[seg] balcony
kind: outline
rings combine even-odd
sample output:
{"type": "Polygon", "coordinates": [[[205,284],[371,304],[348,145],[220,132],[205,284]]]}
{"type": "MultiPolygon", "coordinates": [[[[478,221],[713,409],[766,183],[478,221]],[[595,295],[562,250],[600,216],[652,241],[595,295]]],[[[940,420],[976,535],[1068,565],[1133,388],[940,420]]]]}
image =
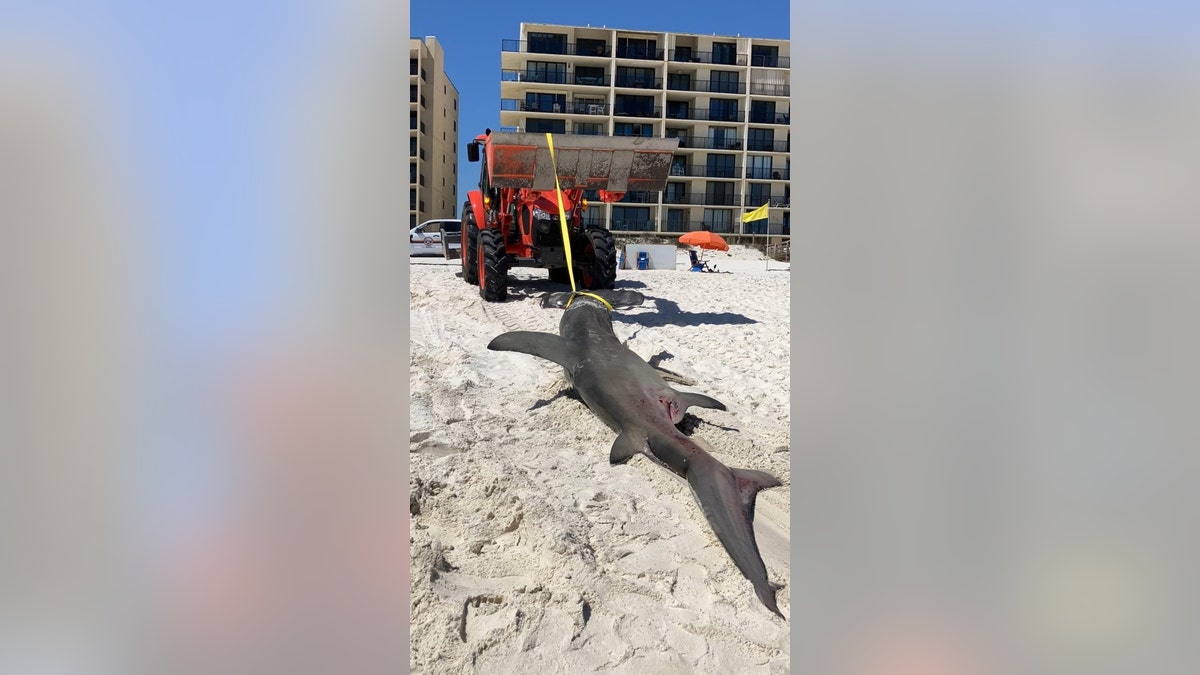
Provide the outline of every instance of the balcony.
{"type": "Polygon", "coordinates": [[[691,108],[674,108],[668,107],[666,117],[670,119],[740,123],[745,122],[746,116],[745,111],[725,112],[714,113],[710,110],[691,108]]]}
{"type": "Polygon", "coordinates": [[[669,205],[691,205],[714,206],[741,206],[743,200],[741,195],[733,194],[664,194],[663,203],[669,205]]]}
{"type": "Polygon", "coordinates": [[[786,169],[747,168],[745,175],[746,179],[761,180],[790,180],[790,171],[786,169]]]}
{"type": "Polygon", "coordinates": [[[531,104],[519,99],[501,99],[501,111],[511,111],[591,115],[607,116],[610,110],[610,106],[606,104],[567,102],[563,104],[555,103],[551,105],[549,109],[543,109],[537,104],[531,104]]]}
{"type": "Polygon", "coordinates": [[[781,141],[777,141],[754,139],[752,138],[747,140],[747,149],[752,152],[760,152],[785,153],[790,151],[790,142],[785,140],[781,141]]]}
{"type": "Polygon", "coordinates": [[[663,78],[634,76],[628,76],[618,75],[615,79],[615,87],[646,89],[661,89],[664,81],[663,78]]]}
{"type": "Polygon", "coordinates": [[[612,231],[645,232],[655,232],[655,219],[616,219],[614,218],[609,228],[612,231]]]}
{"type": "Polygon", "coordinates": [[[790,235],[790,225],[784,223],[779,221],[763,223],[762,221],[755,221],[741,224],[742,230],[741,234],[760,235],[790,235]]]}
{"type": "Polygon", "coordinates": [[[750,94],[753,95],[784,97],[790,96],[790,85],[780,84],[767,84],[759,83],[750,85],[750,94]]]}
{"type": "Polygon", "coordinates": [[[573,74],[553,72],[538,72],[504,69],[501,75],[501,82],[520,82],[552,84],[569,84],[600,87],[608,87],[612,81],[608,75],[600,76],[582,76],[573,74]]]}
{"type": "Polygon", "coordinates": [[[683,233],[702,230],[705,226],[702,221],[680,221],[672,222],[668,221],[663,231],[673,233],[683,233]]]}
{"type": "Polygon", "coordinates": [[[619,110],[613,113],[615,117],[624,118],[636,118],[659,119],[661,118],[663,107],[654,107],[652,108],[646,108],[630,110],[619,110]]]}
{"type": "Polygon", "coordinates": [[[612,48],[606,44],[598,44],[586,43],[581,46],[577,43],[549,41],[534,41],[510,40],[502,40],[502,52],[519,52],[535,54],[554,54],[576,56],[585,56],[606,58],[612,56],[612,48]]]}
{"type": "Polygon", "coordinates": [[[626,192],[622,198],[615,203],[649,204],[658,204],[659,200],[659,192],[633,191],[635,192],[626,192]]]}
{"type": "Polygon", "coordinates": [[[756,55],[752,54],[750,57],[750,66],[755,67],[780,68],[790,68],[790,58],[771,55],[756,55]]]}
{"type": "MultiPolygon", "coordinates": [[[[729,179],[737,179],[741,174],[742,167],[719,167],[699,166],[683,167],[673,164],[669,175],[673,177],[695,177],[729,179]]],[[[747,171],[747,177],[749,177],[749,171],[747,171]]]]}
{"type": "Polygon", "coordinates": [[[663,61],[665,54],[665,49],[651,49],[646,47],[634,46],[630,46],[624,47],[618,46],[616,52],[617,58],[625,59],[642,60],[663,61]]]}
{"type": "Polygon", "coordinates": [[[752,111],[749,118],[750,123],[755,124],[787,125],[790,124],[790,113],[756,113],[752,111]]]}
{"type": "Polygon", "coordinates": [[[701,223],[701,229],[713,232],[719,234],[734,234],[734,224],[730,222],[728,223],[701,223]]]}
{"type": "Polygon", "coordinates": [[[667,77],[667,89],[675,91],[687,91],[730,94],[746,94],[746,84],[737,82],[716,82],[709,80],[685,80],[673,77],[667,77]]]}
{"type": "Polygon", "coordinates": [[[768,204],[770,208],[790,208],[790,199],[786,197],[774,195],[758,195],[752,194],[746,196],[743,202],[742,206],[756,208],[760,207],[764,204],[768,204]]]}
{"type": "Polygon", "coordinates": [[[742,148],[742,139],[738,138],[725,138],[720,140],[709,137],[684,135],[675,137],[680,139],[679,147],[687,149],[703,149],[740,151],[742,148]]]}
{"type": "Polygon", "coordinates": [[[673,62],[685,62],[720,65],[745,66],[748,60],[746,54],[738,54],[734,55],[723,52],[699,52],[688,49],[677,48],[669,51],[669,60],[673,62]]]}

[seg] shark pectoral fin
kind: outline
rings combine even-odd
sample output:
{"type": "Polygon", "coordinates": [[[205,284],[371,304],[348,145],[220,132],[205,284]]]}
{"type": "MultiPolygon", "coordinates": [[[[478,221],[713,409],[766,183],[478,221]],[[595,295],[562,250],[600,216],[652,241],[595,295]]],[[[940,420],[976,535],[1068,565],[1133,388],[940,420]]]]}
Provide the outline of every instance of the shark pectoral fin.
{"type": "Polygon", "coordinates": [[[678,392],[680,407],[685,410],[689,407],[697,407],[721,410],[726,410],[726,406],[722,403],[708,396],[702,394],[689,392],[678,392]]]}
{"type": "Polygon", "coordinates": [[[647,439],[646,434],[624,429],[619,435],[611,448],[610,457],[610,464],[621,464],[626,462],[635,455],[643,452],[646,447],[647,439]]]}
{"type": "Polygon", "coordinates": [[[572,367],[577,360],[570,343],[560,336],[547,333],[528,331],[516,331],[502,334],[493,339],[487,346],[488,350],[499,351],[510,351],[528,354],[554,362],[566,368],[572,367]]]}

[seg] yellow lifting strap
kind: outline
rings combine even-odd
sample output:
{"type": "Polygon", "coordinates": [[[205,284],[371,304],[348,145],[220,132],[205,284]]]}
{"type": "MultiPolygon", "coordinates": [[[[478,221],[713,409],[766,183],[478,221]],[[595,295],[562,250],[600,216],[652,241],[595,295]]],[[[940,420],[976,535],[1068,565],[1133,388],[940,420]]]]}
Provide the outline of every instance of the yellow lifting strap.
{"type": "Polygon", "coordinates": [[[563,201],[561,188],[558,178],[551,133],[547,131],[546,135],[551,160],[554,171],[558,208],[568,270],[572,293],[566,305],[568,308],[577,295],[587,296],[598,300],[611,312],[613,308],[610,303],[598,295],[577,290],[574,274],[569,232],[563,201]]]}

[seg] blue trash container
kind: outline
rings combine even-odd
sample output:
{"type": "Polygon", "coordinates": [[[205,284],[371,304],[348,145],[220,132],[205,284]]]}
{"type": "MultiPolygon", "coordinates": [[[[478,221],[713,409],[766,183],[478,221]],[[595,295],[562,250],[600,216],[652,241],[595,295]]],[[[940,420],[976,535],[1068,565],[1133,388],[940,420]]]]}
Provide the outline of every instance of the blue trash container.
{"type": "Polygon", "coordinates": [[[648,252],[639,252],[637,259],[637,269],[642,270],[648,269],[648,252]]]}

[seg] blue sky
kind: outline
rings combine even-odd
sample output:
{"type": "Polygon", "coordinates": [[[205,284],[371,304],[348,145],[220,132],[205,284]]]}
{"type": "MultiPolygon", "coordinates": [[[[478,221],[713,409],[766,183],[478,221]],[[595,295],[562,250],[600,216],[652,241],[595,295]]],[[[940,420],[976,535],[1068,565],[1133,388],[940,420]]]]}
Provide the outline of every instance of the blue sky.
{"type": "MultiPolygon", "coordinates": [[[[436,36],[446,52],[446,72],[459,91],[459,156],[465,158],[465,143],[485,129],[499,127],[500,97],[500,50],[503,39],[519,39],[521,22],[538,22],[569,25],[588,25],[637,30],[681,32],[785,39],[789,37],[789,4],[783,0],[768,0],[754,3],[751,11],[745,11],[734,5],[709,0],[687,3],[634,2],[622,0],[602,3],[518,2],[512,10],[498,10],[495,3],[473,2],[421,2],[412,4],[410,12],[410,36],[416,37],[436,36]]],[[[458,178],[459,210],[467,192],[478,182],[478,165],[460,161],[458,178]]]]}

